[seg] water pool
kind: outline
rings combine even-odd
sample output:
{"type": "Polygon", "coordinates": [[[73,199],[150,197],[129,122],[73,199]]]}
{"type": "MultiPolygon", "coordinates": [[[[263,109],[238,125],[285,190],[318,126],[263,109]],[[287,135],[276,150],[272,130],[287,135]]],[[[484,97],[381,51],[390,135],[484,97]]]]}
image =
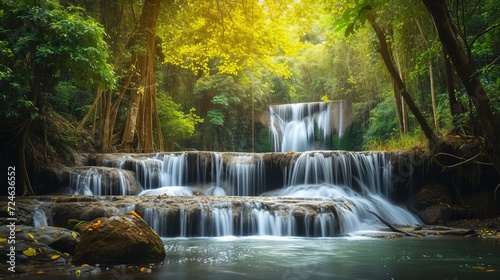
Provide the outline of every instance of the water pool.
{"type": "Polygon", "coordinates": [[[76,276],[65,274],[29,275],[29,279],[115,279],[119,280],[148,279],[279,279],[287,280],[350,279],[500,279],[500,241],[471,238],[429,237],[419,239],[415,238],[381,239],[358,237],[312,238],[280,237],[265,236],[261,237],[231,237],[212,238],[169,238],[163,239],[167,252],[167,258],[163,264],[154,266],[147,272],[131,272],[127,269],[107,268],[103,267],[100,274],[83,274],[76,276]]]}

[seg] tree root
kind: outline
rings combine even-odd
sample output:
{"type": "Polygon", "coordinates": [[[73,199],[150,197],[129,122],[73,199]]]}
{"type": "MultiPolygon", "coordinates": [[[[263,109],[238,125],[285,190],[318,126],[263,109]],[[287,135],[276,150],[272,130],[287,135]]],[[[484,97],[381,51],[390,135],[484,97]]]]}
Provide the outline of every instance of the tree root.
{"type": "Polygon", "coordinates": [[[387,226],[394,232],[401,233],[405,235],[405,236],[418,237],[420,236],[413,234],[412,234],[402,230],[396,228],[391,224],[381,217],[381,216],[374,212],[370,210],[366,210],[370,213],[377,217],[381,222],[387,226]]]}

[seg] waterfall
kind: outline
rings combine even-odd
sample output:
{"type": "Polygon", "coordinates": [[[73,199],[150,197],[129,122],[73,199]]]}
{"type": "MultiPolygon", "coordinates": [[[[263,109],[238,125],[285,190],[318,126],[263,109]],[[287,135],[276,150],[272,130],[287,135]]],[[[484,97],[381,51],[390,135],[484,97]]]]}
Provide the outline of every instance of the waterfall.
{"type": "Polygon", "coordinates": [[[162,237],[223,236],[232,235],[238,236],[255,235],[326,237],[344,235],[359,231],[385,228],[371,212],[375,212],[387,221],[396,224],[421,224],[419,220],[405,209],[390,202],[392,165],[390,159],[382,152],[311,151],[299,153],[278,153],[260,154],[205,152],[189,152],[165,154],[134,154],[107,156],[100,162],[108,167],[97,166],[79,167],[71,172],[71,193],[92,195],[113,195],[130,194],[129,185],[133,181],[139,181],[145,189],[136,193],[138,203],[155,199],[155,203],[138,206],[136,210],[153,229],[162,237]],[[168,203],[161,202],[175,196],[183,196],[168,203]],[[276,203],[279,199],[291,199],[284,202],[276,203]],[[132,181],[127,176],[135,176],[132,181]]]}
{"type": "Polygon", "coordinates": [[[315,150],[328,150],[332,148],[332,140],[333,130],[336,129],[339,139],[342,138],[345,130],[347,118],[345,116],[346,113],[344,107],[348,106],[347,102],[341,101],[329,102],[299,103],[294,104],[276,105],[269,107],[271,137],[273,141],[274,151],[288,152],[291,151],[297,152],[315,150]]]}
{"type": "Polygon", "coordinates": [[[34,211],[33,216],[34,226],[35,228],[39,228],[48,226],[47,220],[45,212],[41,209],[39,208],[35,208],[34,211]]]}
{"type": "Polygon", "coordinates": [[[319,184],[323,183],[348,186],[366,192],[382,194],[384,196],[388,195],[391,184],[391,162],[385,159],[384,153],[380,152],[361,153],[337,151],[338,152],[306,152],[299,154],[295,161],[291,162],[289,168],[287,169],[285,186],[294,186],[306,184],[319,184]]]}
{"type": "Polygon", "coordinates": [[[70,173],[70,184],[73,194],[92,195],[102,195],[102,182],[101,184],[102,178],[101,173],[98,172],[96,168],[91,168],[84,171],[82,174],[78,173],[70,173]]]}
{"type": "Polygon", "coordinates": [[[263,158],[247,155],[232,157],[231,161],[226,164],[228,184],[231,186],[231,190],[230,195],[241,196],[253,196],[262,194],[264,190],[265,176],[263,158]]]}
{"type": "Polygon", "coordinates": [[[135,189],[135,179],[131,175],[127,175],[124,170],[114,168],[98,167],[92,167],[87,169],[79,169],[73,170],[70,174],[70,178],[69,182],[70,188],[69,192],[73,194],[90,195],[130,195],[130,189],[134,186],[135,189]],[[132,185],[132,181],[134,181],[132,185]]]}

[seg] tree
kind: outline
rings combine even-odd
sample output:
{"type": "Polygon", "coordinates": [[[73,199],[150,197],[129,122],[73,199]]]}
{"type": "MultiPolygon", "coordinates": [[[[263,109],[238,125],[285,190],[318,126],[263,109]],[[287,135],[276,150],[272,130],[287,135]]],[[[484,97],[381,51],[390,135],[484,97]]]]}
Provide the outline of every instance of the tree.
{"type": "Polygon", "coordinates": [[[124,66],[117,63],[116,68],[125,72],[118,95],[113,101],[114,92],[110,90],[105,91],[98,89],[94,102],[85,117],[81,121],[78,129],[82,129],[92,112],[97,111],[97,107],[101,106],[100,115],[99,132],[101,141],[100,150],[106,152],[118,149],[126,152],[163,150],[163,142],[162,131],[158,112],[156,96],[156,70],[155,66],[156,60],[156,36],[157,22],[160,11],[161,0],[144,0],[140,17],[132,33],[125,44],[117,48],[127,49],[129,60],[124,66]],[[115,134],[119,112],[123,107],[122,101],[127,100],[125,121],[115,134]]]}
{"type": "Polygon", "coordinates": [[[432,149],[436,147],[440,141],[415,103],[408,91],[406,86],[394,64],[390,52],[385,33],[376,21],[377,15],[373,8],[376,3],[372,0],[365,0],[361,2],[357,2],[355,6],[347,9],[344,13],[341,20],[337,21],[338,28],[345,28],[345,35],[348,36],[354,34],[359,27],[367,21],[369,22],[376,34],[380,44],[378,50],[380,53],[387,69],[391,76],[399,93],[400,93],[408,107],[418,122],[427,138],[429,145],[432,149]]]}
{"type": "Polygon", "coordinates": [[[61,6],[55,1],[37,1],[38,5],[33,5],[31,1],[15,1],[1,0],[0,5],[0,43],[2,47],[0,53],[0,83],[2,104],[0,112],[1,134],[0,142],[6,145],[5,151],[14,151],[12,156],[6,155],[16,167],[16,183],[23,194],[33,194],[28,174],[26,158],[26,147],[29,142],[33,122],[37,122],[37,126],[43,126],[45,115],[44,105],[47,97],[53,89],[61,73],[70,73],[73,79],[78,85],[91,84],[99,85],[103,88],[111,88],[114,83],[114,74],[111,67],[108,63],[108,51],[107,46],[103,39],[104,33],[102,28],[93,19],[85,17],[81,10],[73,7],[67,8],[61,6]]]}
{"type": "Polygon", "coordinates": [[[130,83],[136,86],[130,92],[130,96],[126,122],[123,130],[122,141],[122,146],[125,151],[151,151],[156,148],[161,150],[163,143],[158,114],[156,99],[155,70],[155,42],[157,21],[160,9],[161,0],[145,0],[140,19],[138,31],[132,39],[131,46],[134,49],[131,60],[132,76],[130,83]],[[153,134],[153,114],[155,118],[158,135],[157,147],[154,147],[153,134]],[[134,137],[137,136],[137,144],[134,144],[134,137]]]}
{"type": "Polygon", "coordinates": [[[478,72],[464,50],[464,47],[457,37],[455,30],[456,29],[449,16],[448,8],[445,0],[422,0],[432,18],[438,32],[440,40],[449,56],[453,64],[462,83],[466,89],[469,98],[474,105],[479,121],[481,125],[484,138],[485,151],[499,174],[500,172],[500,148],[498,144],[500,141],[500,117],[493,107],[489,98],[480,80],[478,72]]]}

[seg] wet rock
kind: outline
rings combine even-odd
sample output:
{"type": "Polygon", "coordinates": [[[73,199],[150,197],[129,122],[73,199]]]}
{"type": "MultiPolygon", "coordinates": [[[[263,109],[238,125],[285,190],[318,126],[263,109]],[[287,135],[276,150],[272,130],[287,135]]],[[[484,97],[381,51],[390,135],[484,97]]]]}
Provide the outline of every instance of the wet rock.
{"type": "Polygon", "coordinates": [[[420,212],[421,217],[424,222],[424,223],[432,225],[441,224],[445,224],[450,220],[451,214],[451,209],[446,205],[436,204],[428,207],[421,211],[420,212]]]}
{"type": "Polygon", "coordinates": [[[9,264],[11,269],[10,272],[27,272],[34,271],[38,265],[42,264],[45,266],[61,267],[69,263],[69,254],[65,254],[35,239],[38,238],[45,242],[54,240],[51,238],[46,238],[29,227],[15,226],[17,227],[1,226],[0,229],[0,261],[4,264],[9,264]],[[4,237],[9,237],[11,236],[15,237],[10,239],[4,237]],[[11,242],[13,240],[16,242],[11,242]]]}
{"type": "Polygon", "coordinates": [[[50,211],[52,214],[52,220],[54,225],[63,227],[67,227],[69,219],[75,219],[81,221],[91,221],[100,217],[110,217],[125,212],[125,208],[129,207],[130,204],[123,204],[118,201],[113,203],[109,200],[103,201],[91,201],[87,202],[83,201],[77,201],[73,202],[69,201],[59,201],[50,206],[50,211]]]}
{"type": "Polygon", "coordinates": [[[443,203],[441,204],[451,204],[452,200],[450,195],[447,189],[443,185],[439,184],[434,184],[425,186],[418,191],[415,195],[415,206],[417,210],[423,210],[432,205],[443,203]]]}
{"type": "Polygon", "coordinates": [[[101,272],[101,268],[97,266],[82,265],[84,266],[80,266],[68,268],[64,270],[65,273],[70,274],[78,275],[85,274],[100,274],[101,272]]]}
{"type": "Polygon", "coordinates": [[[113,216],[108,218],[104,217],[95,220],[90,224],[82,235],[81,242],[77,245],[72,263],[79,264],[85,263],[92,264],[117,264],[140,263],[156,262],[163,261],[166,256],[164,246],[160,238],[147,224],[143,219],[131,214],[125,214],[118,216],[113,216]]]}
{"type": "MultiPolygon", "coordinates": [[[[46,227],[36,228],[29,226],[17,225],[15,228],[15,238],[16,244],[20,241],[40,243],[44,244],[56,250],[66,253],[72,254],[77,244],[80,240],[80,235],[76,232],[62,228],[52,227],[46,227]]],[[[11,228],[8,226],[0,226],[0,236],[9,236],[11,228]]]]}

